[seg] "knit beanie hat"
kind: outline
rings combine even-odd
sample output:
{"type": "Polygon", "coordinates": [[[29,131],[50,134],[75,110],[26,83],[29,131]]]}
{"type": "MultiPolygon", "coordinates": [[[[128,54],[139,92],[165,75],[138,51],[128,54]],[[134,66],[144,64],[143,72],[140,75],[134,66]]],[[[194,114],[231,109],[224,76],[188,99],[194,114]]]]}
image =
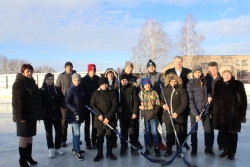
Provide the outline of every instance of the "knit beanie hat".
{"type": "Polygon", "coordinates": [[[102,84],[108,84],[108,79],[105,77],[101,77],[103,78],[100,78],[98,82],[99,84],[100,87],[102,84]]]}
{"type": "Polygon", "coordinates": [[[231,76],[235,76],[235,72],[234,68],[230,65],[222,65],[219,69],[221,76],[224,71],[228,71],[233,75],[231,76]]]}
{"type": "Polygon", "coordinates": [[[65,69],[67,66],[71,66],[73,69],[73,64],[70,62],[66,62],[65,65],[65,69]]]}
{"type": "Polygon", "coordinates": [[[126,61],[125,64],[124,69],[125,69],[129,66],[133,66],[133,63],[129,61],[126,61]]]}
{"type": "Polygon", "coordinates": [[[129,75],[125,73],[124,73],[120,76],[120,80],[125,79],[127,79],[129,82],[129,75]]]}
{"type": "Polygon", "coordinates": [[[96,65],[94,64],[88,64],[88,67],[87,72],[92,71],[90,70],[94,70],[96,73],[96,65]]]}
{"type": "Polygon", "coordinates": [[[150,59],[147,64],[147,69],[150,65],[151,66],[157,67],[156,66],[155,62],[150,59]]]}
{"type": "Polygon", "coordinates": [[[74,78],[79,78],[81,81],[81,75],[77,73],[74,73],[72,76],[72,80],[76,79],[74,78]]]}
{"type": "Polygon", "coordinates": [[[200,71],[202,74],[202,67],[198,65],[195,65],[192,69],[192,73],[197,72],[195,71],[200,71]]]}
{"type": "Polygon", "coordinates": [[[142,81],[142,86],[143,88],[145,84],[150,84],[151,85],[150,79],[148,78],[143,78],[142,81]]]}

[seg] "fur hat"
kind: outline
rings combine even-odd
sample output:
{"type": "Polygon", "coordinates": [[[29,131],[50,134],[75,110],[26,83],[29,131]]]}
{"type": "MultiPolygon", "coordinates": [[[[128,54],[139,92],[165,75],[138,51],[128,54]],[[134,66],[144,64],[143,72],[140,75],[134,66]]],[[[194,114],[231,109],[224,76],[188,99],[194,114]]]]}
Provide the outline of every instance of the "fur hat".
{"type": "Polygon", "coordinates": [[[164,82],[165,80],[165,86],[168,86],[169,85],[171,80],[176,80],[178,84],[178,85],[182,85],[183,84],[182,79],[175,74],[171,73],[167,75],[166,76],[164,82]]]}
{"type": "Polygon", "coordinates": [[[234,66],[228,65],[222,65],[219,69],[221,76],[224,71],[228,71],[233,75],[231,76],[235,76],[235,71],[233,67],[234,66]]]}
{"type": "Polygon", "coordinates": [[[193,73],[197,71],[200,71],[202,74],[202,67],[198,65],[195,65],[194,67],[193,65],[192,72],[193,73]]]}
{"type": "Polygon", "coordinates": [[[72,76],[72,80],[76,79],[74,78],[79,78],[81,81],[81,75],[77,73],[74,73],[72,76]]]}
{"type": "Polygon", "coordinates": [[[147,64],[147,69],[150,65],[151,66],[157,67],[156,66],[155,62],[150,59],[147,64]]]}
{"type": "Polygon", "coordinates": [[[94,64],[88,64],[87,72],[89,73],[89,71],[94,70],[96,73],[96,65],[94,64]]]}
{"type": "Polygon", "coordinates": [[[129,82],[129,75],[125,73],[123,73],[122,75],[121,73],[120,80],[125,79],[127,79],[129,82]]]}
{"type": "Polygon", "coordinates": [[[73,69],[73,64],[70,62],[66,62],[65,65],[65,69],[67,66],[71,66],[73,69]]]}
{"type": "Polygon", "coordinates": [[[151,85],[150,79],[148,78],[143,78],[142,81],[142,86],[143,88],[145,84],[150,84],[151,85]]]}
{"type": "Polygon", "coordinates": [[[125,64],[124,69],[125,69],[129,66],[133,66],[133,63],[129,61],[126,61],[125,64]]]}
{"type": "Polygon", "coordinates": [[[99,86],[101,86],[103,84],[108,84],[108,79],[105,77],[101,77],[103,78],[100,78],[98,82],[99,86]]]}

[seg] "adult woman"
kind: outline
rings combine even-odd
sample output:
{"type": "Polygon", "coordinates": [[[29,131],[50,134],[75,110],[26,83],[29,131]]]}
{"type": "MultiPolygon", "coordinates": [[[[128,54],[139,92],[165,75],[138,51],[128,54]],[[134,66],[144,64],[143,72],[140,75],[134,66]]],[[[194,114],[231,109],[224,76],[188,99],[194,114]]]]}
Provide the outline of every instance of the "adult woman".
{"type": "Polygon", "coordinates": [[[213,111],[212,116],[214,120],[214,128],[223,131],[224,139],[224,152],[219,157],[226,157],[230,160],[234,159],[237,147],[238,136],[237,132],[240,132],[241,128],[241,123],[246,123],[246,118],[245,118],[247,106],[247,99],[245,89],[243,84],[241,81],[235,80],[234,76],[234,72],[232,66],[225,65],[220,68],[220,73],[222,74],[222,78],[218,80],[215,84],[214,89],[214,97],[213,101],[214,107],[213,111]]]}
{"type": "Polygon", "coordinates": [[[13,121],[16,122],[17,128],[17,136],[20,136],[19,145],[19,151],[20,157],[19,162],[21,167],[29,167],[27,160],[31,164],[37,164],[37,161],[34,161],[31,156],[32,152],[32,137],[36,135],[36,121],[42,118],[43,114],[42,113],[42,105],[40,91],[38,87],[35,83],[35,81],[32,77],[33,73],[33,67],[29,64],[23,64],[21,68],[21,73],[18,73],[15,81],[12,88],[12,97],[13,117],[13,121]]]}
{"type": "Polygon", "coordinates": [[[64,97],[63,94],[59,88],[54,85],[54,78],[53,74],[49,73],[46,73],[43,85],[41,89],[41,94],[43,107],[44,115],[44,122],[46,133],[47,144],[49,152],[49,157],[51,158],[55,157],[55,152],[59,154],[60,155],[64,154],[64,153],[61,148],[62,125],[61,123],[62,119],[62,114],[60,108],[62,106],[64,97]],[[54,125],[55,133],[55,144],[53,141],[53,127],[54,125]]]}

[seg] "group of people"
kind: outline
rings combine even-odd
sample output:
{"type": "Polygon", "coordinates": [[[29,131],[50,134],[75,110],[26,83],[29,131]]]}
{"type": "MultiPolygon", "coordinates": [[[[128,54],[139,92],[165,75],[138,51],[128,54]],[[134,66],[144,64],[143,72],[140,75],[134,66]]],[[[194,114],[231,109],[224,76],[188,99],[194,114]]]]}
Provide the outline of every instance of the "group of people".
{"type": "MultiPolygon", "coordinates": [[[[128,142],[135,146],[130,149],[132,155],[137,156],[139,151],[135,147],[139,149],[143,147],[139,140],[140,121],[143,121],[145,155],[152,154],[160,157],[160,149],[166,150],[162,156],[167,157],[171,155],[173,144],[179,149],[179,143],[183,143],[187,135],[188,123],[188,115],[192,126],[201,119],[204,129],[205,154],[215,156],[213,151],[214,139],[214,129],[219,130],[217,140],[219,149],[224,151],[218,156],[233,160],[237,149],[238,133],[241,129],[241,123],[246,122],[247,98],[243,83],[234,78],[235,74],[233,68],[229,65],[224,65],[219,68],[216,62],[209,62],[207,76],[203,75],[201,66],[194,66],[191,70],[183,67],[183,58],[178,56],[174,58],[175,67],[167,70],[164,76],[156,71],[156,63],[150,59],[147,64],[147,72],[138,79],[133,73],[133,63],[126,61],[124,68],[121,72],[108,67],[103,77],[96,76],[96,67],[93,63],[87,66],[87,74],[83,77],[74,70],[71,62],[65,62],[65,71],[59,75],[54,85],[54,75],[50,73],[46,74],[41,88],[39,89],[32,76],[34,69],[30,64],[22,64],[21,72],[17,74],[12,93],[13,119],[17,126],[17,134],[20,138],[19,142],[20,166],[25,167],[38,162],[32,159],[32,137],[36,135],[36,120],[43,120],[46,132],[46,137],[49,157],[55,157],[56,153],[60,155],[64,154],[62,147],[67,147],[67,137],[68,123],[72,127],[72,153],[75,153],[78,160],[83,160],[85,151],[80,149],[81,142],[80,137],[80,127],[84,122],[84,137],[87,149],[98,149],[93,161],[99,161],[104,158],[103,151],[104,139],[105,135],[107,148],[106,157],[112,160],[118,159],[111,150],[117,146],[117,134],[110,129],[108,124],[114,128],[120,127],[120,132],[123,137],[120,142],[120,156],[124,156],[127,152],[128,142]],[[163,123],[166,127],[166,139],[162,139],[157,127],[163,123]],[[53,126],[55,130],[55,139],[53,139],[53,126]],[[166,141],[166,147],[162,141],[166,141]],[[90,107],[90,110],[85,107],[90,107]]],[[[191,133],[191,156],[196,157],[198,140],[197,135],[198,125],[191,133]]],[[[190,149],[189,145],[185,143],[182,152],[190,149]]]]}

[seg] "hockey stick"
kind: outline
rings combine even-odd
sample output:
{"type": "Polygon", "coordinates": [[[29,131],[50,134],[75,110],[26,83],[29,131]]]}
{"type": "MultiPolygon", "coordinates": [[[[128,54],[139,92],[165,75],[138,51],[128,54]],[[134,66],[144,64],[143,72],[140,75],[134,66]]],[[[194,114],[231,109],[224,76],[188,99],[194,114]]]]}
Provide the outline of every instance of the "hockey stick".
{"type": "Polygon", "coordinates": [[[160,134],[162,139],[166,142],[166,137],[164,133],[161,125],[158,119],[157,120],[158,124],[157,129],[159,133],[160,134]]]}
{"type": "MultiPolygon", "coordinates": [[[[172,164],[172,163],[178,154],[180,151],[181,153],[181,150],[185,143],[188,139],[188,138],[191,134],[192,132],[195,128],[198,123],[198,119],[193,126],[191,128],[189,132],[186,137],[186,138],[183,142],[181,146],[182,147],[179,147],[178,151],[177,151],[172,159],[168,161],[161,164],[161,167],[162,167],[172,164]]],[[[205,111],[208,105],[209,105],[207,102],[206,104],[201,112],[199,116],[201,117],[205,111]]],[[[198,166],[194,165],[187,161],[183,162],[188,166],[191,167],[196,167],[198,166]]],[[[184,161],[184,159],[182,160],[184,161]]]]}
{"type": "MultiPolygon", "coordinates": [[[[131,145],[134,149],[144,157],[151,162],[158,163],[162,163],[166,161],[162,159],[152,159],[150,158],[140,151],[139,150],[139,149],[130,143],[126,138],[121,135],[121,133],[120,133],[116,130],[109,124],[106,125],[114,132],[118,135],[121,137],[119,138],[121,138],[131,145]]],[[[86,108],[90,110],[95,116],[97,116],[96,112],[93,110],[87,105],[86,104],[86,108]]]]}
{"type": "MultiPolygon", "coordinates": [[[[168,114],[170,119],[171,124],[173,128],[175,136],[177,143],[179,146],[179,148],[174,157],[171,163],[167,164],[167,162],[164,163],[160,166],[165,166],[171,164],[178,154],[179,153],[180,153],[184,163],[186,163],[184,164],[190,167],[194,167],[196,166],[187,161],[183,154],[182,149],[182,148],[184,144],[180,145],[180,144],[177,134],[173,121],[172,116],[170,112],[170,110],[168,110],[168,114]]],[[[165,105],[167,105],[168,106],[164,92],[161,84],[160,83],[160,88],[164,99],[165,105]]]]}

